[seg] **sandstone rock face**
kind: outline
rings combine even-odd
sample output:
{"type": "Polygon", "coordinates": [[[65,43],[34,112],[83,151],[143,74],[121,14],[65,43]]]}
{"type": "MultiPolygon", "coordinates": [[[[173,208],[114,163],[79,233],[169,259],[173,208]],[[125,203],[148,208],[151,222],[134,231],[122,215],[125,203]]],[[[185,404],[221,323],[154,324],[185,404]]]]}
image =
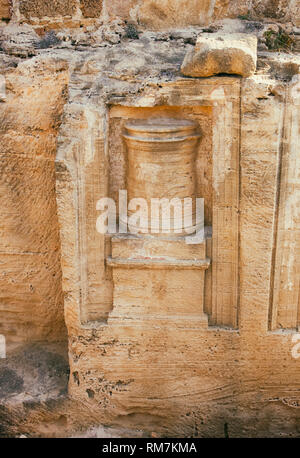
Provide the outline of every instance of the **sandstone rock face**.
{"type": "Polygon", "coordinates": [[[6,336],[7,349],[12,344],[26,341],[55,340],[65,340],[65,330],[63,314],[63,301],[61,285],[59,238],[56,211],[53,161],[56,148],[56,135],[64,102],[64,93],[67,81],[66,69],[61,62],[50,60],[37,63],[29,60],[5,74],[6,92],[5,102],[1,104],[0,121],[1,138],[0,157],[1,168],[0,189],[1,200],[0,243],[1,272],[0,279],[0,333],[6,336]]]}
{"type": "Polygon", "coordinates": [[[251,1],[247,0],[216,0],[214,6],[214,16],[213,16],[216,20],[228,17],[231,18],[235,18],[239,16],[247,16],[249,13],[251,5],[251,1]]]}
{"type": "Polygon", "coordinates": [[[198,77],[207,77],[222,73],[235,74],[247,77],[251,76],[256,71],[257,51],[257,37],[243,34],[220,35],[202,34],[198,39],[195,48],[189,51],[185,58],[181,68],[182,73],[187,76],[198,77]]]}
{"type": "Polygon", "coordinates": [[[138,16],[139,5],[140,6],[142,2],[139,0],[128,0],[125,2],[122,0],[112,0],[108,1],[104,0],[105,7],[107,12],[110,17],[118,16],[126,20],[128,19],[136,23],[138,16]]]}
{"type": "Polygon", "coordinates": [[[300,367],[291,354],[291,333],[278,331],[283,322],[287,330],[297,326],[297,259],[286,255],[279,277],[272,283],[274,263],[280,263],[282,247],[290,237],[295,238],[297,223],[297,210],[289,212],[290,224],[284,229],[284,196],[297,193],[293,168],[298,127],[298,81],[278,81],[271,74],[256,75],[243,79],[237,77],[183,78],[177,73],[180,58],[190,46],[180,40],[160,41],[158,54],[156,41],[143,34],[139,40],[114,45],[113,49],[102,50],[78,63],[70,81],[70,95],[60,132],[56,169],[58,210],[61,230],[63,281],[66,320],[69,331],[70,371],[69,391],[73,399],[81,400],[101,421],[137,425],[145,429],[149,424],[160,434],[223,436],[227,421],[230,436],[275,436],[289,429],[297,434],[294,422],[299,415],[293,407],[300,401],[296,382],[300,367]],[[152,117],[188,118],[198,123],[202,135],[195,168],[198,194],[206,197],[205,221],[212,228],[212,238],[190,250],[180,248],[182,259],[197,258],[206,252],[213,263],[201,278],[193,271],[172,271],[172,263],[163,263],[178,247],[164,240],[143,242],[142,238],[106,237],[95,232],[97,198],[108,195],[115,197],[119,189],[126,189],[126,179],[135,172],[133,166],[128,173],[128,158],[122,138],[130,120],[148,120],[152,117]],[[278,177],[281,153],[285,166],[280,223],[277,218],[278,177]],[[285,314],[288,278],[296,287],[289,292],[289,311],[285,314]],[[273,408],[277,415],[276,425],[268,419],[273,408]],[[202,304],[207,321],[199,320],[202,304]],[[277,243],[274,239],[278,227],[281,233],[277,243]],[[78,220],[82,236],[75,230],[78,220]],[[277,256],[271,255],[275,243],[277,256]],[[289,378],[289,393],[284,385],[289,378]],[[288,135],[283,144],[283,131],[288,135]],[[164,268],[156,269],[160,261],[164,268]]]}
{"type": "Polygon", "coordinates": [[[293,23],[298,27],[300,27],[300,4],[299,0],[294,0],[290,13],[290,17],[293,23]]]}
{"type": "MultiPolygon", "coordinates": [[[[220,35],[212,33],[223,24],[213,24],[209,37],[214,44],[205,59],[209,78],[197,77],[203,69],[195,59],[196,77],[182,77],[179,66],[195,44],[201,27],[164,31],[172,26],[211,22],[211,18],[254,14],[251,0],[207,2],[153,2],[143,1],[104,0],[100,17],[101,2],[77,0],[69,23],[66,15],[71,2],[46,4],[30,2],[31,7],[39,5],[41,17],[27,13],[31,25],[1,27],[0,65],[5,84],[0,79],[0,337],[7,340],[9,358],[0,362],[1,435],[71,435],[75,429],[102,424],[124,425],[166,437],[224,437],[299,436],[299,388],[300,366],[293,338],[300,325],[299,294],[300,225],[299,204],[299,138],[300,98],[299,58],[290,54],[260,53],[257,74],[244,78],[210,74],[233,71],[243,75],[255,67],[255,38],[246,46],[238,46],[248,35],[241,35],[234,47],[219,49],[220,35]],[[97,233],[96,227],[99,211],[97,204],[102,197],[112,197],[118,205],[119,190],[126,189],[137,198],[144,189],[146,199],[154,182],[156,190],[171,197],[179,185],[180,197],[204,197],[205,238],[200,243],[188,245],[179,237],[97,233]],[[49,48],[35,47],[36,33],[42,33],[49,18],[51,27],[60,23],[60,41],[49,48]],[[186,135],[178,134],[183,121],[192,127],[199,140],[188,147],[186,135]],[[69,398],[66,393],[68,370],[61,342],[66,342],[65,323],[68,330],[69,398]],[[138,33],[125,34],[125,22],[117,14],[135,23],[138,33]],[[154,32],[139,27],[143,16],[145,28],[160,29],[154,32]],[[83,28],[64,29],[66,22],[83,28]],[[134,146],[144,138],[143,148],[134,146]]],[[[225,21],[229,30],[234,21],[236,28],[263,30],[262,24],[251,20],[225,21]]],[[[256,8],[256,16],[272,13],[271,2],[266,10],[256,8]]],[[[286,2],[273,2],[278,11],[286,2]]],[[[284,22],[289,13],[276,15],[284,22]]]]}
{"type": "Polygon", "coordinates": [[[0,19],[10,19],[11,15],[11,1],[9,0],[1,0],[0,3],[0,19]]]}
{"type": "Polygon", "coordinates": [[[16,26],[9,24],[8,26],[0,30],[0,41],[1,47],[6,54],[22,57],[34,56],[36,52],[35,48],[36,44],[39,40],[39,36],[35,32],[32,27],[27,24],[18,27],[18,33],[16,33],[16,26]]]}
{"type": "MultiPolygon", "coordinates": [[[[99,24],[100,20],[105,21],[118,18],[129,21],[142,28],[153,30],[168,30],[175,27],[208,26],[214,21],[226,18],[237,18],[257,20],[268,18],[282,22],[291,21],[295,24],[299,24],[299,0],[276,0],[275,2],[268,0],[261,1],[253,0],[156,0],[71,0],[64,1],[58,0],[46,3],[40,0],[20,0],[20,2],[14,2],[11,6],[14,17],[19,18],[21,13],[22,21],[33,24],[37,27],[42,26],[52,28],[72,27],[76,28],[84,25],[99,24]]],[[[2,0],[3,18],[8,19],[11,13],[8,6],[10,0],[2,0]]]]}
{"type": "Polygon", "coordinates": [[[55,0],[50,2],[46,2],[43,0],[20,0],[20,6],[19,6],[21,14],[24,14],[25,17],[29,19],[33,17],[41,18],[45,16],[47,17],[58,16],[71,16],[75,13],[77,4],[77,0],[55,0]]]}
{"type": "Polygon", "coordinates": [[[264,1],[256,0],[252,0],[252,7],[254,14],[260,17],[265,17],[277,19],[281,19],[285,17],[289,11],[290,8],[293,7],[291,0],[268,0],[264,1]]]}
{"type": "Polygon", "coordinates": [[[203,25],[208,23],[213,13],[213,3],[209,0],[200,1],[196,0],[145,0],[142,4],[139,10],[139,16],[140,22],[150,29],[163,29],[178,26],[178,27],[186,25],[203,25]]]}
{"type": "Polygon", "coordinates": [[[90,17],[95,18],[100,16],[102,11],[102,0],[80,0],[80,6],[82,13],[84,17],[90,17]]]}

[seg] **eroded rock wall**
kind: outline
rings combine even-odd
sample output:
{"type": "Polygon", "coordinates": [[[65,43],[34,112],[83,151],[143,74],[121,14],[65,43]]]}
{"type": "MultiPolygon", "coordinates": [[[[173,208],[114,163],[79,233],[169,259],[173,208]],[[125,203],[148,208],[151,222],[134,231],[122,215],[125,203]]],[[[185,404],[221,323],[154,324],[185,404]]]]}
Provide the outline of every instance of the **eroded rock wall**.
{"type": "Polygon", "coordinates": [[[1,170],[0,190],[1,194],[1,219],[0,228],[1,238],[0,247],[1,268],[0,333],[5,335],[8,347],[13,343],[44,340],[64,340],[66,335],[63,312],[63,298],[61,286],[60,245],[56,208],[54,172],[54,159],[56,152],[56,138],[61,116],[67,93],[67,67],[56,61],[34,63],[25,61],[19,64],[17,68],[9,67],[4,71],[5,89],[5,99],[1,102],[0,114],[1,136],[0,152],[1,170]]]}
{"type": "MultiPolygon", "coordinates": [[[[73,398],[85,404],[103,422],[131,427],[152,428],[157,434],[185,436],[278,436],[297,435],[299,426],[299,364],[292,354],[292,336],[297,326],[297,318],[282,331],[280,325],[270,326],[271,317],[278,315],[273,303],[274,251],[281,252],[277,240],[277,228],[282,222],[278,213],[278,187],[282,160],[291,162],[294,140],[286,130],[291,121],[287,110],[297,111],[299,84],[297,72],[287,77],[283,60],[276,78],[267,63],[273,55],[266,55],[259,61],[260,73],[249,78],[219,76],[206,79],[185,79],[180,75],[177,64],[190,45],[181,40],[161,41],[160,48],[168,52],[168,67],[161,53],[156,53],[156,42],[146,34],[137,42],[117,44],[112,52],[104,49],[83,59],[70,81],[70,96],[60,134],[60,145],[56,163],[57,177],[57,193],[62,240],[63,286],[66,293],[66,320],[69,331],[70,370],[69,391],[73,398]],[[94,223],[98,214],[91,205],[97,195],[105,195],[109,187],[105,170],[109,170],[105,148],[108,134],[116,138],[124,116],[130,116],[130,109],[146,118],[160,109],[160,113],[180,112],[189,115],[188,107],[202,114],[196,118],[205,131],[202,154],[213,155],[213,202],[206,202],[213,211],[213,228],[212,281],[218,276],[217,289],[212,289],[214,307],[219,307],[215,325],[200,329],[187,323],[155,318],[156,309],[151,307],[151,298],[168,289],[163,272],[159,283],[147,272],[139,275],[147,290],[147,319],[130,315],[130,297],[136,277],[131,272],[122,276],[123,297],[129,297],[125,315],[120,308],[116,318],[109,292],[111,287],[109,275],[105,267],[105,257],[110,250],[103,237],[95,234],[94,223]],[[226,317],[226,307],[237,308],[238,326],[220,326],[220,318],[226,317]],[[238,301],[232,303],[231,288],[238,268],[238,301]],[[127,52],[137,57],[134,74],[130,65],[125,63],[127,52]],[[112,107],[114,120],[112,135],[108,133],[111,113],[107,107],[112,107]],[[228,212],[224,207],[224,197],[234,203],[228,212]],[[81,239],[74,230],[79,215],[81,239]],[[102,181],[97,180],[97,170],[101,171],[102,181]],[[88,78],[90,87],[83,89],[88,78]],[[239,242],[235,245],[237,228],[239,242]],[[98,85],[100,73],[102,85],[98,85]]],[[[121,161],[113,168],[120,179],[121,161]]],[[[293,121],[293,132],[299,131],[297,121],[293,121]]]]}
{"type": "MultiPolygon", "coordinates": [[[[296,0],[271,2],[241,1],[87,1],[49,2],[21,0],[10,5],[2,1],[1,66],[6,88],[0,92],[1,162],[0,333],[6,336],[9,351],[16,344],[37,341],[60,341],[66,338],[65,322],[69,333],[70,396],[75,400],[42,405],[37,393],[33,410],[15,404],[9,412],[11,433],[16,435],[18,422],[33,435],[47,435],[47,423],[52,421],[51,434],[60,426],[70,435],[74,423],[79,427],[102,422],[143,429],[157,434],[185,436],[298,436],[300,427],[299,406],[299,361],[292,356],[292,337],[299,324],[298,302],[299,244],[296,237],[299,231],[298,199],[299,59],[289,54],[270,53],[265,46],[259,56],[257,73],[249,78],[222,76],[210,78],[186,78],[179,72],[183,59],[207,26],[212,33],[219,28],[213,21],[242,16],[242,21],[225,22],[226,29],[244,32],[265,30],[259,20],[290,22],[299,26],[299,4],[296,0]],[[118,321],[112,322],[112,276],[104,264],[110,246],[95,230],[97,198],[116,192],[124,182],[120,130],[132,113],[142,118],[158,113],[197,120],[203,131],[198,168],[202,172],[199,192],[206,195],[206,223],[213,226],[213,239],[207,242],[207,250],[214,266],[207,271],[204,304],[210,325],[200,329],[183,323],[130,321],[130,316],[118,316],[118,321]],[[57,42],[53,37],[40,41],[45,29],[59,29],[57,42]],[[137,26],[127,30],[125,20],[137,26]],[[166,34],[165,28],[182,28],[166,34]]],[[[5,370],[15,371],[16,390],[4,393],[5,403],[21,393],[20,368],[15,357],[5,370]]],[[[153,286],[157,297],[169,287],[163,279],[153,286]]],[[[131,272],[127,279],[131,288],[136,278],[131,272]]],[[[36,381],[27,376],[29,390],[36,381]]],[[[65,384],[67,369],[63,364],[63,380],[65,384]]],[[[289,33],[298,32],[288,23],[289,33]]]]}
{"type": "Polygon", "coordinates": [[[8,20],[11,16],[19,21],[33,24],[37,27],[59,28],[66,27],[77,27],[101,21],[108,21],[117,17],[131,22],[144,28],[156,30],[165,30],[171,28],[199,25],[209,25],[211,21],[229,18],[243,17],[261,20],[265,18],[283,22],[292,21],[299,26],[299,0],[282,0],[270,1],[244,0],[240,1],[236,0],[159,0],[74,0],[45,2],[41,0],[19,0],[21,1],[2,0],[0,4],[2,19],[8,20]]]}
{"type": "Polygon", "coordinates": [[[1,0],[0,5],[0,16],[1,20],[7,21],[11,18],[12,10],[12,4],[10,0],[1,0]]]}

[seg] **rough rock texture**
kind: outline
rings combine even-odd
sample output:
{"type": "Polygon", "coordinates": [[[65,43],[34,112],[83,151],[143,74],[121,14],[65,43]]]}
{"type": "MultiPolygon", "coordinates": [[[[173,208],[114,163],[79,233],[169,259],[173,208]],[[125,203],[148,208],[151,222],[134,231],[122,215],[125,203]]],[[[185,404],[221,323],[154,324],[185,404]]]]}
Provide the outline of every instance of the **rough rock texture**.
{"type": "Polygon", "coordinates": [[[95,18],[100,16],[102,11],[102,0],[80,0],[80,6],[82,13],[84,17],[93,17],[95,18]]]}
{"type": "Polygon", "coordinates": [[[126,20],[130,20],[136,23],[138,20],[138,14],[139,8],[142,3],[141,0],[128,0],[125,2],[122,0],[114,0],[108,1],[104,0],[105,9],[110,17],[114,17],[118,16],[126,20]]]}
{"type": "Polygon", "coordinates": [[[216,0],[214,4],[214,15],[213,19],[220,19],[228,17],[231,18],[235,18],[239,16],[243,16],[245,17],[250,13],[251,9],[251,0],[216,0]]]}
{"type": "Polygon", "coordinates": [[[200,77],[207,77],[222,73],[231,74],[235,74],[247,77],[251,76],[256,71],[257,51],[257,37],[243,34],[233,34],[229,35],[219,34],[213,36],[210,34],[201,34],[197,40],[195,48],[189,51],[185,58],[181,68],[182,73],[187,76],[200,77]]]}
{"type": "MultiPolygon", "coordinates": [[[[32,24],[37,28],[41,27],[54,28],[73,27],[77,28],[106,21],[117,17],[131,22],[140,27],[155,30],[166,30],[177,27],[204,26],[210,26],[213,21],[229,18],[239,18],[253,20],[261,20],[265,18],[282,22],[292,21],[295,25],[299,25],[299,0],[267,0],[261,1],[251,0],[150,0],[75,0],[46,2],[39,0],[20,0],[20,2],[14,2],[12,9],[13,17],[32,24]]],[[[7,0],[3,0],[6,18],[10,17],[7,8],[7,0]]]]}
{"type": "Polygon", "coordinates": [[[40,401],[47,398],[58,398],[67,394],[67,387],[69,371],[68,362],[66,353],[59,350],[57,346],[51,345],[39,347],[37,344],[25,345],[19,352],[10,354],[8,359],[0,360],[0,402],[2,405],[9,400],[11,403],[21,402],[34,402],[34,399],[40,401]]]}
{"type": "Polygon", "coordinates": [[[260,17],[265,17],[277,19],[281,19],[285,17],[289,13],[289,9],[293,6],[293,2],[289,0],[268,0],[263,2],[259,0],[252,0],[252,7],[254,14],[260,17]]]}
{"type": "MultiPolygon", "coordinates": [[[[69,371],[66,348],[62,349],[58,344],[43,344],[28,344],[13,353],[9,352],[7,359],[0,361],[0,437],[19,437],[23,434],[27,437],[41,437],[45,436],[49,437],[56,436],[61,437],[71,434],[68,430],[72,421],[66,412],[73,410],[67,398],[67,388],[69,371]]],[[[81,410],[79,405],[76,410],[81,410]]]]}
{"type": "Polygon", "coordinates": [[[69,371],[67,348],[57,344],[28,344],[17,350],[9,353],[7,360],[0,360],[0,438],[11,437],[86,437],[90,438],[137,437],[150,437],[151,431],[132,430],[123,428],[115,429],[100,426],[93,427],[97,422],[97,417],[91,410],[87,410],[85,405],[69,398],[67,394],[69,371]]]}
{"type": "Polygon", "coordinates": [[[154,30],[162,30],[174,27],[197,25],[209,25],[212,21],[227,18],[235,18],[239,17],[252,19],[257,19],[270,18],[282,21],[291,20],[299,24],[299,0],[278,0],[274,1],[270,0],[261,1],[253,0],[205,0],[201,1],[191,0],[145,0],[141,1],[135,0],[131,0],[127,2],[120,0],[106,0],[105,4],[110,14],[114,14],[126,19],[129,18],[136,21],[141,25],[154,30]]]}
{"type": "Polygon", "coordinates": [[[1,30],[0,31],[0,44],[3,51],[7,54],[13,55],[19,57],[28,57],[35,55],[35,49],[36,45],[39,40],[39,36],[35,32],[32,27],[26,24],[18,27],[18,33],[16,33],[16,27],[10,24],[1,30]]]}
{"type": "Polygon", "coordinates": [[[1,140],[0,157],[1,166],[0,185],[1,202],[0,245],[1,272],[0,279],[1,286],[0,303],[0,333],[6,335],[7,345],[24,341],[49,340],[63,340],[65,336],[61,283],[59,234],[57,224],[53,162],[56,149],[56,136],[65,99],[67,79],[66,68],[60,61],[52,61],[35,63],[31,61],[21,63],[16,70],[9,68],[5,76],[6,86],[6,100],[1,106],[0,117],[1,140]]]}
{"type": "MultiPolygon", "coordinates": [[[[296,112],[298,105],[296,94],[299,80],[284,81],[266,73],[245,79],[225,76],[200,80],[180,77],[178,64],[190,46],[181,39],[166,41],[159,35],[145,34],[136,41],[118,43],[111,49],[96,50],[94,55],[82,54],[70,81],[70,98],[66,107],[60,134],[57,161],[57,195],[61,228],[63,275],[63,287],[66,293],[66,320],[69,331],[70,367],[71,374],[69,388],[72,398],[87,404],[100,421],[153,430],[164,435],[211,436],[280,436],[298,435],[299,425],[299,364],[291,355],[292,332],[288,331],[298,325],[294,312],[298,307],[296,301],[290,303],[288,330],[279,332],[285,302],[272,301],[274,268],[273,245],[279,254],[282,241],[275,242],[278,224],[277,211],[278,178],[281,153],[289,163],[294,142],[289,135],[285,140],[285,150],[282,154],[282,133],[288,121],[284,114],[288,103],[296,112]],[[123,152],[116,144],[125,120],[162,114],[197,119],[203,133],[203,142],[199,151],[199,183],[205,181],[208,192],[206,221],[213,224],[212,250],[207,246],[214,265],[206,280],[206,295],[204,303],[210,326],[201,328],[155,315],[158,311],[147,301],[147,315],[135,316],[129,295],[143,294],[141,287],[136,293],[133,273],[123,274],[117,279],[117,298],[126,301],[126,317],[112,301],[112,280],[104,262],[111,249],[102,236],[95,233],[95,223],[98,214],[91,202],[123,186],[124,163],[123,152]],[[81,239],[74,229],[79,214],[81,224],[81,239]],[[160,41],[159,53],[153,36],[160,41]],[[270,333],[270,316],[275,323],[270,333]],[[109,150],[109,163],[104,152],[109,150]],[[208,291],[214,294],[212,302],[208,291]]],[[[149,297],[159,297],[168,291],[165,273],[160,280],[148,271],[139,275],[149,297]]],[[[297,283],[297,260],[290,258],[289,270],[297,283]]],[[[292,123],[294,133],[298,126],[296,117],[292,123]]],[[[298,222],[292,217],[294,230],[298,222]]]]}
{"type": "Polygon", "coordinates": [[[167,0],[145,0],[142,4],[139,10],[139,19],[142,24],[151,29],[163,29],[173,27],[178,27],[188,25],[204,25],[208,23],[212,16],[213,12],[213,3],[209,0],[205,0],[200,2],[197,0],[175,0],[171,1],[167,0]]]}
{"type": "Polygon", "coordinates": [[[1,0],[0,3],[0,19],[5,20],[10,19],[12,10],[11,9],[11,1],[9,0],[1,0]]]}
{"type": "MultiPolygon", "coordinates": [[[[171,16],[164,21],[148,15],[149,2],[115,2],[104,2],[99,22],[87,27],[78,5],[71,22],[83,28],[61,29],[58,41],[35,47],[36,34],[29,28],[2,29],[1,74],[6,77],[0,93],[0,170],[1,217],[0,230],[0,330],[8,344],[8,359],[0,362],[0,435],[58,436],[103,434],[99,423],[132,430],[143,429],[146,435],[205,437],[281,437],[299,436],[300,426],[299,361],[292,356],[294,332],[299,328],[299,107],[299,58],[291,54],[260,52],[256,75],[246,78],[222,75],[208,78],[184,77],[179,71],[186,53],[193,49],[201,27],[157,32],[140,30],[139,11],[144,11],[153,28],[164,28],[177,25],[170,2],[154,2],[171,16]],[[122,138],[125,124],[132,120],[146,120],[152,117],[190,119],[198,124],[201,135],[195,163],[197,194],[205,198],[206,243],[178,250],[177,257],[208,257],[212,262],[200,280],[193,270],[178,274],[169,267],[161,270],[144,269],[134,270],[136,259],[130,260],[134,268],[128,271],[109,263],[111,256],[163,257],[165,262],[172,244],[164,241],[141,246],[141,239],[112,240],[96,232],[97,200],[104,196],[114,197],[126,186],[127,174],[126,150],[122,138]],[[64,320],[68,329],[70,379],[66,395],[67,368],[64,347],[50,342],[65,339],[64,320]],[[135,29],[129,29],[121,18],[112,18],[119,10],[135,29]],[[197,321],[200,310],[205,319],[197,321]]],[[[217,30],[263,33],[265,25],[249,19],[246,6],[254,17],[252,1],[242,1],[238,10],[248,18],[214,24],[207,18],[211,35],[217,30]]],[[[214,2],[223,18],[237,2],[214,2]]],[[[30,19],[39,34],[49,19],[30,19]]],[[[49,23],[65,27],[65,19],[53,21],[49,23]]],[[[183,25],[190,25],[189,14],[184,14],[183,25]]],[[[290,33],[298,31],[285,24],[290,33]]],[[[280,20],[288,20],[289,10],[280,20]]]]}
{"type": "Polygon", "coordinates": [[[41,18],[45,16],[49,17],[54,16],[70,16],[74,15],[76,11],[77,1],[75,0],[55,0],[47,2],[43,0],[20,0],[19,5],[21,15],[22,14],[29,19],[33,17],[41,18]]]}

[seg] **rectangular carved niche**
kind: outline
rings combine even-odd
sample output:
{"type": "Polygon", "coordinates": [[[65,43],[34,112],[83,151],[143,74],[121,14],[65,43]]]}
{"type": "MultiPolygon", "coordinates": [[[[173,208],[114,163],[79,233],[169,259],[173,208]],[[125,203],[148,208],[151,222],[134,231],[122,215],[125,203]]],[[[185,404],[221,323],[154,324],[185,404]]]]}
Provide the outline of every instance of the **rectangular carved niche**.
{"type": "MultiPolygon", "coordinates": [[[[126,188],[125,147],[122,138],[122,132],[126,121],[160,116],[193,120],[198,123],[201,133],[201,139],[196,161],[197,177],[197,195],[205,199],[205,224],[207,228],[206,256],[211,259],[211,265],[205,273],[204,302],[204,312],[208,315],[209,325],[214,325],[234,328],[238,327],[238,315],[239,285],[238,281],[239,243],[239,143],[240,113],[240,79],[232,77],[222,77],[203,80],[184,79],[173,83],[165,83],[155,89],[149,97],[136,95],[130,96],[120,103],[120,98],[115,104],[113,99],[104,107],[95,112],[85,114],[86,127],[82,119],[78,119],[78,143],[73,158],[65,160],[58,158],[58,180],[57,184],[58,204],[62,229],[62,248],[69,233],[64,228],[64,201],[59,194],[65,192],[66,184],[62,182],[65,171],[61,170],[59,164],[69,162],[68,169],[72,171],[69,186],[77,195],[77,232],[79,236],[75,238],[80,289],[80,321],[92,326],[94,321],[107,320],[112,313],[113,295],[113,285],[110,267],[105,262],[111,255],[111,239],[96,232],[95,227],[97,218],[96,203],[99,198],[110,196],[118,203],[118,191],[126,188]]],[[[66,289],[69,280],[65,274],[66,289]]]]}
{"type": "Polygon", "coordinates": [[[283,329],[294,329],[300,327],[300,184],[300,157],[299,153],[300,135],[300,81],[296,81],[291,84],[287,94],[283,149],[282,153],[281,174],[279,196],[278,218],[275,251],[273,290],[270,318],[270,330],[283,329]]]}

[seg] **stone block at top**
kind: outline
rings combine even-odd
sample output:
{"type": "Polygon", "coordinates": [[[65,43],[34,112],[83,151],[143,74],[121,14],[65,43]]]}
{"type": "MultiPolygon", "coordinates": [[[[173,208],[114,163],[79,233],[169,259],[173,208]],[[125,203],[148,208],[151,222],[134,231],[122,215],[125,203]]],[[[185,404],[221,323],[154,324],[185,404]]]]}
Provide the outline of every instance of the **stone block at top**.
{"type": "Polygon", "coordinates": [[[11,18],[11,1],[9,0],[0,0],[0,19],[3,20],[7,20],[11,18]]]}
{"type": "Polygon", "coordinates": [[[102,0],[80,0],[80,6],[83,16],[87,18],[96,18],[100,16],[102,11],[102,0]]]}
{"type": "Polygon", "coordinates": [[[28,19],[35,17],[40,18],[47,17],[68,16],[72,16],[76,13],[77,1],[75,0],[53,0],[49,1],[41,0],[20,0],[20,13],[24,15],[28,19]]]}
{"type": "Polygon", "coordinates": [[[256,36],[245,34],[217,34],[203,33],[198,38],[195,47],[188,52],[181,67],[181,71],[185,76],[198,77],[207,77],[219,74],[236,74],[245,77],[251,76],[256,71],[257,53],[257,40],[256,36]]]}

